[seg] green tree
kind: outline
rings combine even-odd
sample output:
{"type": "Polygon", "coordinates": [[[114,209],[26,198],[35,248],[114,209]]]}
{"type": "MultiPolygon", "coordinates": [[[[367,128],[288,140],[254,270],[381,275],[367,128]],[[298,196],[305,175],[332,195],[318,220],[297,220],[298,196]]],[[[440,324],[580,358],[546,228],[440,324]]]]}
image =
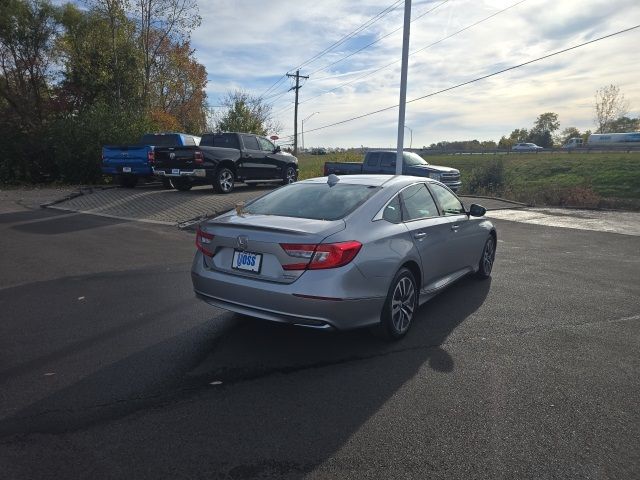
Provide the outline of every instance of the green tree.
{"type": "Polygon", "coordinates": [[[140,96],[140,77],[142,73],[142,65],[140,52],[134,38],[135,26],[132,21],[123,18],[119,20],[117,30],[113,33],[111,20],[106,13],[98,9],[83,11],[71,4],[66,4],[62,9],[60,17],[64,31],[58,42],[58,50],[61,55],[64,77],[58,88],[58,97],[67,104],[63,110],[79,111],[98,103],[103,103],[126,108],[141,107],[140,96]],[[104,38],[112,39],[111,48],[104,49],[104,38]]]}
{"type": "Polygon", "coordinates": [[[548,112],[538,116],[527,138],[527,141],[532,142],[542,147],[549,148],[553,146],[553,133],[558,129],[560,124],[556,113],[548,112]]]}
{"type": "Polygon", "coordinates": [[[562,145],[566,144],[571,138],[582,138],[582,133],[575,127],[568,127],[563,129],[558,139],[558,144],[562,145]]]}
{"type": "Polygon", "coordinates": [[[512,131],[509,137],[509,140],[514,143],[518,143],[527,141],[529,134],[528,130],[526,128],[522,128],[520,129],[516,129],[512,131]]]}
{"type": "Polygon", "coordinates": [[[640,131],[640,118],[631,118],[623,116],[611,121],[608,125],[608,131],[613,132],[620,133],[640,131]]]}
{"type": "Polygon", "coordinates": [[[243,91],[238,90],[229,93],[221,100],[221,104],[225,106],[226,109],[216,123],[216,128],[218,131],[241,132],[253,133],[259,135],[266,135],[269,133],[276,133],[280,128],[279,124],[272,119],[272,107],[258,97],[254,97],[243,91]]]}
{"type": "Polygon", "coordinates": [[[57,34],[57,24],[55,16],[55,9],[47,0],[3,0],[0,4],[0,96],[3,100],[0,115],[0,135],[4,145],[0,169],[1,174],[5,180],[25,180],[40,181],[55,175],[55,170],[41,137],[49,118],[52,107],[52,98],[49,84],[52,63],[55,59],[54,45],[57,34]]]}

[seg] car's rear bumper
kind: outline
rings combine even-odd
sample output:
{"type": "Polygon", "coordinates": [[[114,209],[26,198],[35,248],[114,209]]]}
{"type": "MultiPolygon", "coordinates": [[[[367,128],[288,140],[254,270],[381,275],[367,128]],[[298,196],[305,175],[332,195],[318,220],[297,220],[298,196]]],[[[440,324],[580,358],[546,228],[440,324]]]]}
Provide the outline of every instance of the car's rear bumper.
{"type": "Polygon", "coordinates": [[[309,271],[293,283],[287,284],[250,279],[242,276],[231,275],[210,269],[205,266],[201,254],[197,253],[193,263],[192,278],[195,293],[197,297],[212,305],[235,312],[267,320],[321,329],[333,329],[346,330],[376,324],[380,321],[380,315],[386,296],[359,298],[350,297],[346,291],[338,298],[335,288],[335,282],[329,282],[321,279],[328,276],[327,271],[309,271]]]}
{"type": "Polygon", "coordinates": [[[124,175],[147,176],[153,176],[152,168],[148,166],[119,165],[117,166],[103,165],[101,168],[103,174],[108,175],[124,175]],[[130,171],[126,172],[122,170],[129,167],[130,171]]]}
{"type": "Polygon", "coordinates": [[[207,169],[190,169],[192,170],[184,169],[159,169],[153,168],[153,174],[157,176],[178,178],[179,177],[207,178],[207,169]]]}

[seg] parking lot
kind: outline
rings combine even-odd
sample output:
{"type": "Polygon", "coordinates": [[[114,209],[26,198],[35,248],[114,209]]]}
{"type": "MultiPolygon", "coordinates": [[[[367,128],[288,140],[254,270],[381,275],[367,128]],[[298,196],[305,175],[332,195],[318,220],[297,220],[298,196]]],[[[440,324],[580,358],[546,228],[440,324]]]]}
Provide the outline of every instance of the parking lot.
{"type": "MultiPolygon", "coordinates": [[[[414,327],[400,343],[388,344],[364,331],[324,333],[269,324],[219,310],[194,299],[189,276],[194,234],[175,226],[230,208],[267,190],[241,187],[233,196],[212,195],[210,189],[182,192],[147,189],[93,191],[59,203],[60,195],[33,197],[53,208],[36,208],[35,201],[6,202],[0,217],[0,309],[0,470],[3,478],[202,478],[219,479],[282,478],[292,479],[427,478],[635,478],[639,477],[640,397],[640,218],[639,214],[542,209],[490,210],[498,231],[498,253],[491,281],[465,278],[419,309],[414,327]]],[[[476,198],[493,209],[508,208],[509,203],[476,198]]]]}

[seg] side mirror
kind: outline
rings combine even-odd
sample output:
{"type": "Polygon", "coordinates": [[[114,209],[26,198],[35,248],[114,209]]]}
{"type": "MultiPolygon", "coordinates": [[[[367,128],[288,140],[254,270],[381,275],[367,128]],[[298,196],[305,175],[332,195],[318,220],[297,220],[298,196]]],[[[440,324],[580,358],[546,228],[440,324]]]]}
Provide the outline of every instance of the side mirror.
{"type": "Polygon", "coordinates": [[[274,153],[278,153],[281,152],[281,148],[278,144],[276,147],[275,145],[274,153]]]}
{"type": "Polygon", "coordinates": [[[480,205],[476,204],[472,204],[469,209],[468,215],[475,217],[481,217],[485,215],[487,210],[486,209],[486,208],[480,205]]]}

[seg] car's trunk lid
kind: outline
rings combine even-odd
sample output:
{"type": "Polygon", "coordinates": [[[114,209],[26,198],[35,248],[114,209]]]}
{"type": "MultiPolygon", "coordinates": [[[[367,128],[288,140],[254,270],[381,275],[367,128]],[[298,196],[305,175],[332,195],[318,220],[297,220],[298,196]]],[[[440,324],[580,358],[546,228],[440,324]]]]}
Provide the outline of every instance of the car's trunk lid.
{"type": "Polygon", "coordinates": [[[343,220],[330,221],[276,216],[232,213],[202,224],[200,228],[206,233],[214,236],[206,246],[207,250],[214,253],[213,257],[205,258],[208,268],[229,274],[280,283],[292,283],[300,277],[305,270],[284,270],[283,265],[300,263],[301,259],[288,255],[280,244],[318,244],[330,235],[345,229],[345,224],[343,220]],[[249,256],[258,264],[257,271],[239,268],[238,261],[241,261],[242,253],[256,254],[256,257],[249,256]]]}

